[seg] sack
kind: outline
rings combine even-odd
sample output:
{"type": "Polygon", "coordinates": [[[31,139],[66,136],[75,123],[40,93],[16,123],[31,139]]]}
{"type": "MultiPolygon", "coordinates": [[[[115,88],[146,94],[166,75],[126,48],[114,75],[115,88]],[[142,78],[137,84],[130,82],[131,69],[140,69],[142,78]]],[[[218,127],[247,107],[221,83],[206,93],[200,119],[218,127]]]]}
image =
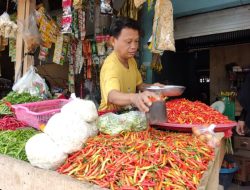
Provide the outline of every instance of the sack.
{"type": "Polygon", "coordinates": [[[22,78],[21,78],[16,82],[12,88],[12,90],[18,92],[18,93],[27,92],[31,94],[32,95],[42,97],[44,98],[51,97],[48,87],[45,81],[40,75],[36,73],[35,68],[32,66],[30,66],[29,70],[24,74],[22,78]]]}
{"type": "Polygon", "coordinates": [[[155,13],[153,27],[153,32],[152,37],[153,35],[152,44],[152,52],[155,53],[161,53],[166,50],[173,51],[175,51],[174,30],[173,32],[173,9],[172,5],[171,0],[157,0],[155,7],[155,13]]]}

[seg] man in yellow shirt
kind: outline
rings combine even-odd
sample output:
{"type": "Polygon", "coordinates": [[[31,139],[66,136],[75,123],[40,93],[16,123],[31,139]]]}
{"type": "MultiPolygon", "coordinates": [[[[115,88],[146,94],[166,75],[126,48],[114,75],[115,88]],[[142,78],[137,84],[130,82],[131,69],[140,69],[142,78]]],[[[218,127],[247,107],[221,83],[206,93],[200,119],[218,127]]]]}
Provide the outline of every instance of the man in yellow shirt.
{"type": "MultiPolygon", "coordinates": [[[[159,98],[155,93],[147,91],[136,93],[137,89],[141,91],[142,89],[151,84],[145,84],[142,80],[141,75],[138,70],[136,62],[134,57],[138,49],[139,43],[139,33],[140,29],[138,23],[132,19],[126,18],[117,18],[112,24],[110,30],[111,39],[111,43],[114,49],[112,53],[106,58],[103,65],[101,69],[100,77],[101,97],[101,103],[99,109],[100,111],[109,110],[118,110],[123,107],[130,105],[136,106],[140,111],[144,112],[148,112],[150,107],[152,103],[149,99],[149,97],[154,97],[157,99],[159,98]]],[[[157,83],[153,85],[161,85],[157,83]]]]}

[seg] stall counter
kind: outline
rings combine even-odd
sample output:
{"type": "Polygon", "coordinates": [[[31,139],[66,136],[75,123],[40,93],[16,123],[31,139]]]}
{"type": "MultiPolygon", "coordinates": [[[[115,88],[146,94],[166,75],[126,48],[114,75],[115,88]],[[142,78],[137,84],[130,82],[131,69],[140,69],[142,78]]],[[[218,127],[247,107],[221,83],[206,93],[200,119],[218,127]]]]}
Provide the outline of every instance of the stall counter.
{"type": "MultiPolygon", "coordinates": [[[[36,189],[43,190],[70,190],[68,189],[77,190],[106,190],[88,182],[79,181],[68,176],[60,174],[54,171],[46,170],[37,168],[30,165],[29,163],[9,157],[4,155],[0,155],[0,169],[1,173],[0,178],[0,190],[20,190],[18,189],[27,190],[32,190],[36,189]]],[[[225,133],[217,133],[217,138],[221,139],[221,146],[215,149],[215,157],[214,161],[210,162],[208,170],[204,174],[199,185],[198,190],[215,190],[219,189],[219,172],[225,152],[225,145],[223,137],[225,133]]]]}

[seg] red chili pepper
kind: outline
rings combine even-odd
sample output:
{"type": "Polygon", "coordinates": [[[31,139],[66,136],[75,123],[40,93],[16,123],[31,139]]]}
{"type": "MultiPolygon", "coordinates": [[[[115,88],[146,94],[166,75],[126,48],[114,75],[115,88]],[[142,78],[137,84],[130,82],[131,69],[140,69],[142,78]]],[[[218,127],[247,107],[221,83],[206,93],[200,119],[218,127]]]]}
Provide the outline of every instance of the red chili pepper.
{"type": "Polygon", "coordinates": [[[18,128],[25,127],[26,125],[26,124],[20,121],[19,121],[15,118],[11,116],[6,116],[0,119],[0,130],[16,130],[18,128]]]}
{"type": "Polygon", "coordinates": [[[234,122],[228,119],[228,118],[217,111],[210,107],[205,104],[198,101],[192,102],[185,99],[177,99],[169,101],[166,104],[168,121],[169,123],[188,124],[218,124],[222,124],[231,123],[234,122]]]}
{"type": "Polygon", "coordinates": [[[148,190],[151,186],[155,189],[172,189],[176,188],[183,189],[187,186],[191,189],[196,188],[209,161],[213,159],[213,150],[209,148],[202,142],[188,134],[183,134],[167,133],[149,128],[148,130],[135,133],[129,132],[114,136],[110,136],[101,134],[88,140],[85,146],[82,150],[70,155],[65,164],[60,167],[57,171],[71,176],[79,180],[88,180],[100,186],[115,189],[143,189],[148,190]],[[184,160],[189,159],[189,161],[184,160]]]}

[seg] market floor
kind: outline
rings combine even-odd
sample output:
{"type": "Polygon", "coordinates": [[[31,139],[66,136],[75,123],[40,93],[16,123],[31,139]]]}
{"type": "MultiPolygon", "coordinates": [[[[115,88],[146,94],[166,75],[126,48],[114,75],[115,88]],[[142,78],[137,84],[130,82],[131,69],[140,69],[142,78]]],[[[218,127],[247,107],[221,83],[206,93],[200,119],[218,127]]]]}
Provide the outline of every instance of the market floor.
{"type": "Polygon", "coordinates": [[[241,186],[237,184],[233,183],[232,183],[228,189],[229,190],[250,190],[250,186],[241,186]]]}

